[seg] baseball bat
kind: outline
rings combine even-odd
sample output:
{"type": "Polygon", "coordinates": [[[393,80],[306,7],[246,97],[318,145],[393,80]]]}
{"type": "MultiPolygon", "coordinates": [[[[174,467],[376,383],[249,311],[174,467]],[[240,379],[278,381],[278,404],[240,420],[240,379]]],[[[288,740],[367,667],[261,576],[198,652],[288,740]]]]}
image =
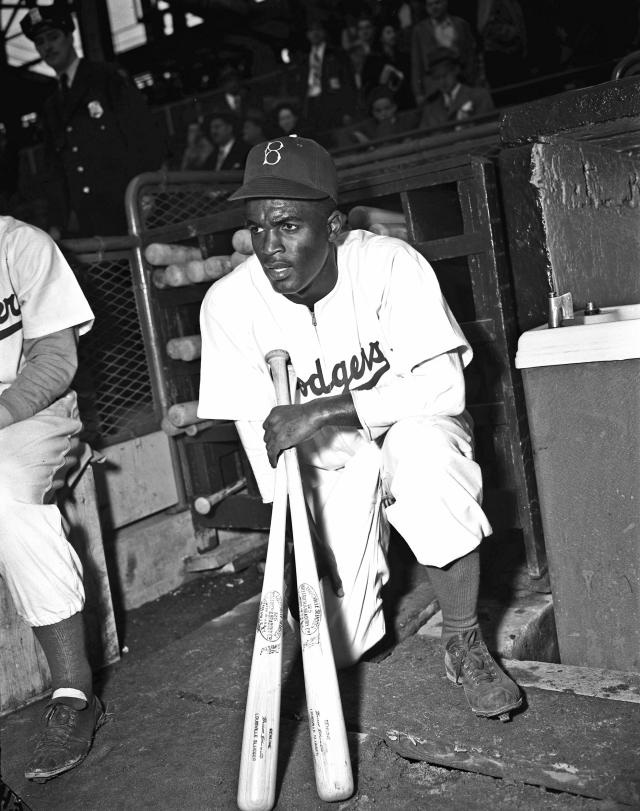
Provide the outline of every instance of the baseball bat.
{"type": "Polygon", "coordinates": [[[171,405],[167,411],[167,416],[169,420],[175,427],[182,428],[187,425],[192,424],[201,420],[197,414],[198,400],[188,401],[171,405]]]}
{"type": "Polygon", "coordinates": [[[235,251],[247,255],[251,255],[254,253],[251,239],[251,233],[248,228],[236,230],[232,236],[232,246],[235,251]]]}
{"type": "Polygon", "coordinates": [[[348,214],[348,223],[351,228],[356,229],[368,229],[372,223],[394,223],[400,225],[406,224],[406,217],[404,213],[374,207],[359,205],[352,208],[348,214]]]}
{"type": "Polygon", "coordinates": [[[188,286],[192,283],[187,274],[186,266],[181,264],[169,264],[164,270],[164,280],[166,284],[171,287],[177,287],[188,286]]]}
{"type": "Polygon", "coordinates": [[[368,230],[377,235],[386,235],[398,238],[404,241],[408,241],[408,230],[406,225],[386,222],[376,222],[371,223],[368,230]]]}
{"type": "Polygon", "coordinates": [[[159,289],[165,289],[168,285],[165,278],[164,268],[155,268],[152,273],[152,281],[155,287],[159,289]]]}
{"type": "MultiPolygon", "coordinates": [[[[321,799],[328,802],[343,800],[352,795],[354,786],[346,731],[335,664],[320,582],[318,575],[296,447],[284,451],[297,576],[301,647],[311,744],[317,790],[321,799]]],[[[264,357],[271,369],[278,405],[289,405],[291,400],[287,367],[289,356],[285,350],[275,349],[264,357]]]]}
{"type": "Polygon", "coordinates": [[[202,259],[202,254],[200,249],[196,247],[184,246],[176,244],[155,243],[151,243],[145,247],[144,252],[145,259],[152,265],[156,265],[181,264],[193,259],[202,259]]]}
{"type": "Polygon", "coordinates": [[[246,487],[246,478],[241,478],[235,483],[207,496],[201,496],[196,498],[194,502],[194,509],[200,514],[207,515],[215,505],[219,503],[229,496],[241,490],[246,487]]]}
{"type": "Polygon", "coordinates": [[[187,425],[182,429],[187,436],[194,437],[203,431],[207,429],[216,425],[216,421],[203,419],[201,421],[187,425]]]}
{"type": "Polygon", "coordinates": [[[237,797],[237,803],[240,811],[269,811],[275,802],[280,717],[284,586],[285,537],[287,510],[287,483],[284,459],[280,458],[276,471],[275,488],[260,604],[255,636],[245,712],[237,797]]]}
{"type": "Polygon", "coordinates": [[[187,276],[192,283],[201,283],[218,279],[230,272],[231,268],[230,256],[225,255],[219,256],[211,256],[205,259],[196,260],[192,260],[186,263],[185,267],[187,276]]]}
{"type": "Polygon", "coordinates": [[[200,358],[201,354],[201,335],[188,335],[180,337],[169,339],[166,345],[166,351],[168,356],[175,360],[191,361],[200,358]]]}

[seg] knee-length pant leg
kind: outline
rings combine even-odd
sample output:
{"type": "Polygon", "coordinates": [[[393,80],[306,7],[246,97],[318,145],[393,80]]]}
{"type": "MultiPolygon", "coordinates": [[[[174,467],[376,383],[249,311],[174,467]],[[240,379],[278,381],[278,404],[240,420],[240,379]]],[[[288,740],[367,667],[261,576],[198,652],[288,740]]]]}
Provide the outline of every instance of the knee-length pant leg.
{"type": "Polygon", "coordinates": [[[474,550],[483,538],[491,533],[491,527],[482,509],[482,474],[473,457],[473,440],[470,423],[464,417],[421,417],[402,420],[392,426],[385,436],[382,446],[382,477],[395,499],[394,503],[386,509],[387,518],[409,545],[420,564],[442,567],[474,550]]]}
{"type": "Polygon", "coordinates": [[[302,473],[307,497],[317,529],[334,554],[344,593],[343,597],[336,596],[327,577],[323,583],[323,597],[336,663],[341,668],[354,663],[384,635],[385,627],[380,590],[389,577],[386,555],[389,529],[380,504],[381,494],[379,484],[380,462],[380,448],[374,443],[365,443],[339,470],[325,470],[302,465],[302,473]]]}
{"type": "Polygon", "coordinates": [[[61,484],[73,445],[73,438],[81,429],[75,394],[70,392],[65,396],[34,416],[0,430],[0,574],[7,584],[18,613],[32,626],[48,625],[67,618],[83,608],[84,594],[80,561],[65,536],[60,512],[55,502],[55,491],[61,484]]]}

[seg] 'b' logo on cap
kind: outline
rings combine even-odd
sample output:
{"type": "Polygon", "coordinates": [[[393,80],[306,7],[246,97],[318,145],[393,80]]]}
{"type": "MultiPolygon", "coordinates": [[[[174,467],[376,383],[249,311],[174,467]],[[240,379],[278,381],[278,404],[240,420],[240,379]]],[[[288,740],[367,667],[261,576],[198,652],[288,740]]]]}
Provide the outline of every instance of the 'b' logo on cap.
{"type": "Polygon", "coordinates": [[[283,142],[279,140],[268,142],[265,148],[263,165],[275,166],[282,159],[282,155],[280,153],[284,146],[283,142]]]}

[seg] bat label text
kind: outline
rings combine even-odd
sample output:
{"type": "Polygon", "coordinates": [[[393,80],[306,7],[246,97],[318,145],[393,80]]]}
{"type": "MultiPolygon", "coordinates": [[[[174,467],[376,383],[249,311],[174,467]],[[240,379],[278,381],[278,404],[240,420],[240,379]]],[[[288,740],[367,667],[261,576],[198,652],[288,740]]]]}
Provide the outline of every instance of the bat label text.
{"type": "Polygon", "coordinates": [[[277,591],[270,591],[262,598],[259,611],[258,622],[258,629],[263,638],[268,642],[276,642],[281,638],[282,632],[282,595],[277,591]]]}
{"type": "Polygon", "coordinates": [[[300,620],[300,631],[307,636],[313,634],[318,630],[322,614],[322,608],[319,595],[311,585],[307,583],[301,583],[298,588],[298,593],[300,620]]]}

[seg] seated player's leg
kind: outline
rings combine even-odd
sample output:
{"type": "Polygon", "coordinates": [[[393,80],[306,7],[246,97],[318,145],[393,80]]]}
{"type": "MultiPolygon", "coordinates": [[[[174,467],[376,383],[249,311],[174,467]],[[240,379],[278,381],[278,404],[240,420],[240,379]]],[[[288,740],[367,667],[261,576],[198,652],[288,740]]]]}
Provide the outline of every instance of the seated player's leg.
{"type": "Polygon", "coordinates": [[[420,562],[426,566],[443,614],[442,642],[445,647],[445,665],[448,678],[464,687],[467,700],[474,713],[485,716],[501,715],[520,705],[522,699],[518,687],[502,672],[489,653],[481,637],[477,616],[477,606],[480,570],[477,548],[482,538],[491,533],[491,528],[481,508],[482,480],[480,468],[473,458],[473,439],[470,425],[464,418],[423,417],[398,421],[387,433],[382,446],[382,474],[395,501],[387,509],[387,518],[402,535],[420,562]]]}
{"type": "Polygon", "coordinates": [[[53,499],[65,475],[74,446],[74,437],[81,428],[74,394],[68,394],[35,416],[7,427],[2,431],[3,453],[0,458],[0,573],[7,584],[17,611],[33,629],[43,649],[50,669],[53,693],[43,717],[44,730],[25,773],[29,779],[46,780],[78,764],[89,751],[95,730],[104,716],[102,705],[93,694],[91,669],[87,658],[82,617],[84,594],[80,561],[65,536],[60,512],[53,499]]]}
{"type": "Polygon", "coordinates": [[[345,667],[353,664],[385,635],[385,626],[380,591],[389,574],[386,557],[389,529],[380,504],[379,472],[380,468],[380,451],[376,443],[364,442],[358,451],[347,459],[344,466],[336,470],[326,470],[303,465],[301,469],[308,501],[313,514],[317,530],[329,544],[334,555],[344,594],[341,598],[335,595],[328,578],[323,581],[325,607],[337,666],[345,667]]]}

